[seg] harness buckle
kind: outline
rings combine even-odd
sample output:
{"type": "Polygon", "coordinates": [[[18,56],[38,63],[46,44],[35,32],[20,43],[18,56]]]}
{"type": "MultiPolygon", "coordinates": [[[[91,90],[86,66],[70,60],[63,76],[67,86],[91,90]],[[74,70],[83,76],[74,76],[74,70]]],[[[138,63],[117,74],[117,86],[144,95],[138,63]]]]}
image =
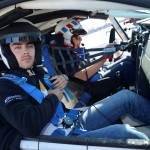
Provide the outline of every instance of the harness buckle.
{"type": "Polygon", "coordinates": [[[64,117],[62,121],[62,125],[66,128],[70,128],[74,123],[73,119],[69,118],[71,117],[65,116],[67,117],[64,117]]]}

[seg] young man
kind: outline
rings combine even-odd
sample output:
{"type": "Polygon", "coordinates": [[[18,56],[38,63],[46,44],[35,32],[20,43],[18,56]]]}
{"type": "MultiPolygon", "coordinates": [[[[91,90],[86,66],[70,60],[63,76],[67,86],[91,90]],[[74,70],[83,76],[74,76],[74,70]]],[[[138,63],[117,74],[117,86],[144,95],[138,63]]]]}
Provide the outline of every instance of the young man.
{"type": "MultiPolygon", "coordinates": [[[[68,82],[61,76],[57,76],[52,79],[47,74],[44,70],[41,65],[41,47],[40,38],[41,34],[39,30],[31,24],[23,22],[17,22],[13,23],[0,31],[0,44],[1,42],[0,52],[2,59],[8,69],[7,72],[3,73],[3,77],[0,78],[0,150],[18,150],[19,148],[20,141],[25,137],[35,138],[41,134],[51,135],[55,136],[58,135],[59,126],[56,122],[56,120],[62,119],[61,116],[63,111],[62,103],[60,102],[63,96],[62,90],[68,82]],[[57,114],[60,109],[61,107],[61,113],[57,114]],[[47,130],[50,127],[51,131],[47,130]],[[63,82],[59,80],[61,78],[63,82]],[[55,127],[55,130],[53,131],[54,128],[51,127],[55,127]]],[[[89,108],[80,115],[75,118],[76,122],[76,126],[72,127],[69,123],[74,120],[72,120],[64,118],[62,124],[64,127],[69,126],[70,132],[65,132],[66,136],[74,135],[74,131],[77,129],[81,131],[86,130],[86,133],[80,132],[79,136],[91,137],[96,138],[108,138],[125,139],[129,138],[138,139],[148,139],[147,136],[139,132],[127,125],[115,125],[109,126],[118,119],[119,115],[123,115],[128,112],[120,114],[114,118],[109,119],[109,114],[105,114],[106,110],[112,110],[109,108],[107,109],[99,108],[103,106],[99,101],[98,103],[89,108]]],[[[110,115],[116,115],[115,110],[118,110],[116,108],[110,115]]],[[[64,133],[63,128],[62,131],[64,133]]]]}
{"type": "Polygon", "coordinates": [[[53,115],[57,106],[58,102],[58,98],[62,100],[62,90],[67,85],[67,81],[64,77],[59,75],[51,78],[56,89],[52,90],[47,90],[43,89],[43,85],[42,84],[43,80],[43,76],[44,70],[36,66],[41,65],[41,52],[40,35],[41,37],[40,31],[31,25],[27,23],[18,23],[11,24],[6,30],[1,30],[1,56],[8,69],[7,73],[20,77],[26,78],[27,82],[37,87],[42,90],[44,94],[48,95],[44,100],[40,106],[36,105],[39,104],[28,94],[16,84],[6,79],[0,79],[0,99],[2,100],[0,104],[0,121],[1,126],[0,129],[1,134],[0,139],[0,149],[4,150],[13,149],[13,150],[18,149],[20,139],[25,136],[34,137],[38,135],[45,124],[47,119],[49,120],[53,115]],[[14,36],[10,37],[11,31],[14,36]],[[29,75],[32,74],[32,76],[29,75]]]}

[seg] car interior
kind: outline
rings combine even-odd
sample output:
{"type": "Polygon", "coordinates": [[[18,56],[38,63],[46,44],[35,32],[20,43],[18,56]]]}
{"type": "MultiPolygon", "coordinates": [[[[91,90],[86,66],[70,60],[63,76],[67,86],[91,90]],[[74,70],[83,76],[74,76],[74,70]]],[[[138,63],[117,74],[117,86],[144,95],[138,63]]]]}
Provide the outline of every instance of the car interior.
{"type": "MultiPolygon", "coordinates": [[[[50,1],[34,0],[35,1],[23,0],[18,1],[16,0],[6,3],[4,0],[0,2],[0,29],[15,21],[23,19],[31,22],[41,30],[42,34],[46,39],[42,40],[43,56],[44,57],[43,64],[50,69],[59,74],[62,74],[58,67],[59,65],[63,65],[64,69],[66,68],[65,64],[73,62],[70,54],[71,48],[65,48],[61,47],[63,40],[61,36],[55,36],[54,31],[55,27],[59,21],[69,18],[76,19],[82,21],[90,18],[95,19],[110,20],[112,29],[109,38],[109,42],[112,43],[115,38],[115,33],[119,35],[122,40],[121,42],[116,44],[113,48],[110,48],[108,54],[113,54],[118,51],[122,51],[129,52],[136,65],[136,80],[134,84],[122,87],[122,84],[118,89],[118,91],[124,88],[130,89],[149,99],[150,99],[150,68],[149,70],[150,62],[150,21],[149,23],[150,12],[144,12],[149,9],[148,2],[143,4],[140,0],[134,1],[113,0],[107,1],[104,0],[100,1],[76,0],[78,1],[63,1],[55,0],[50,1]],[[136,18],[135,27],[133,30],[131,27],[132,33],[131,39],[116,19],[116,17],[126,17],[129,22],[131,17],[136,18]],[[66,51],[71,61],[66,61],[62,54],[62,50],[66,51]],[[57,62],[54,53],[61,55],[62,62],[57,62]],[[53,40],[58,40],[58,45],[52,46],[48,43],[53,40]],[[90,1],[91,7],[87,7],[90,1]],[[143,9],[145,11],[138,11],[143,9]]],[[[34,139],[26,137],[20,142],[20,150],[46,150],[51,148],[57,150],[61,149],[68,150],[75,150],[79,149],[83,150],[102,149],[106,148],[109,149],[150,149],[150,141],[128,139],[130,140],[102,139],[98,139],[75,137],[54,137],[42,135],[34,139]]],[[[105,47],[98,48],[87,48],[82,55],[86,56],[86,60],[83,66],[78,70],[74,70],[75,72],[87,67],[90,65],[102,60],[105,53],[105,47]],[[94,54],[89,54],[94,51],[98,53],[94,54]]],[[[150,137],[150,126],[136,120],[130,116],[121,117],[122,123],[127,123],[136,128],[150,137]]],[[[88,82],[82,81],[74,77],[65,70],[72,84],[67,87],[70,88],[72,93],[78,92],[82,93],[85,88],[89,88],[88,82]],[[78,88],[74,88],[75,85],[78,88]]],[[[111,65],[106,65],[103,69],[101,85],[105,84],[107,79],[107,83],[111,80],[107,78],[107,72],[112,70],[115,65],[123,61],[122,57],[114,61],[108,60],[112,62],[111,65]]],[[[0,57],[0,76],[7,71],[7,68],[0,57]]],[[[119,81],[119,75],[116,71],[116,77],[119,81]]],[[[79,61],[79,57],[78,59],[74,61],[79,61]]],[[[80,98],[76,95],[78,100],[80,98]]]]}

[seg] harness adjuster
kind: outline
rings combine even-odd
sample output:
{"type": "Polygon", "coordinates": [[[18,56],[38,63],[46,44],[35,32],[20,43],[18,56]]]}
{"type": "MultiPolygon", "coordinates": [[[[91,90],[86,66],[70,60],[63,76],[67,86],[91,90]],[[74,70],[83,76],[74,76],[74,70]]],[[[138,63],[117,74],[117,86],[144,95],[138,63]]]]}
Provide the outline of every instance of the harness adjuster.
{"type": "MultiPolygon", "coordinates": [[[[14,80],[14,82],[15,84],[20,85],[26,83],[27,79],[28,78],[23,77],[19,79],[16,80],[18,81],[14,80]]],[[[15,79],[15,77],[12,78],[15,79]]]]}
{"type": "Polygon", "coordinates": [[[65,128],[69,128],[74,125],[74,122],[72,118],[71,120],[71,118],[67,116],[63,118],[62,124],[65,128]]]}
{"type": "Polygon", "coordinates": [[[22,84],[26,83],[27,79],[28,78],[23,77],[16,83],[21,84],[22,84]]]}

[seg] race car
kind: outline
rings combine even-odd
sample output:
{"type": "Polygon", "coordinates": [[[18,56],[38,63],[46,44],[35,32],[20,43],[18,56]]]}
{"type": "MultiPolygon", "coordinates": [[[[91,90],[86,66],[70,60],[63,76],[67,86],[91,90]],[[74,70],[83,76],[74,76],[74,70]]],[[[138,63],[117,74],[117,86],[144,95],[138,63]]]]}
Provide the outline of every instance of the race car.
{"type": "MultiPolygon", "coordinates": [[[[109,22],[94,29],[91,28],[86,36],[83,37],[83,42],[85,39],[85,46],[86,44],[86,37],[90,36],[91,34],[100,32],[100,34],[104,33],[109,35],[106,40],[98,45],[90,45],[87,49],[88,53],[95,52],[98,54],[93,53],[89,55],[90,57],[91,63],[95,63],[97,59],[101,59],[104,54],[105,50],[104,46],[107,43],[112,43],[117,40],[119,42],[114,45],[113,49],[110,48],[106,53],[113,54],[119,51],[120,53],[124,52],[124,55],[120,55],[114,56],[114,59],[109,62],[111,66],[107,64],[103,69],[103,78],[108,76],[105,76],[106,72],[110,70],[112,66],[125,55],[129,55],[133,58],[136,63],[136,79],[135,84],[129,86],[128,89],[136,91],[150,100],[149,88],[150,90],[149,82],[150,78],[149,73],[149,66],[150,62],[149,49],[148,45],[149,43],[149,32],[150,26],[149,22],[150,14],[150,1],[146,0],[136,0],[132,1],[128,0],[125,1],[121,0],[74,0],[70,1],[64,0],[53,0],[49,1],[45,0],[20,0],[6,1],[4,0],[0,2],[0,29],[18,20],[24,19],[31,22],[42,31],[43,36],[54,32],[55,27],[59,21],[69,18],[80,20],[81,24],[85,21],[91,19],[105,20],[109,20],[109,22]],[[139,49],[139,45],[143,44],[144,48],[139,49]],[[144,61],[148,63],[140,63],[144,61]],[[130,24],[131,26],[127,26],[130,24]]],[[[149,140],[136,140],[130,139],[125,141],[121,139],[118,140],[114,139],[98,139],[75,137],[54,137],[43,135],[36,138],[32,138],[24,137],[20,144],[20,150],[43,150],[52,149],[58,150],[62,149],[67,150],[75,150],[79,149],[82,150],[89,149],[87,150],[108,149],[150,149],[150,144],[149,140]]],[[[127,117],[121,118],[123,123],[127,123],[135,127],[139,130],[143,132],[150,137],[150,133],[148,125],[141,123],[129,116],[125,116],[127,117]]],[[[0,66],[0,70],[3,71],[7,69],[1,60],[0,66]]],[[[90,27],[91,22],[88,22],[90,27]]],[[[119,76],[117,71],[116,76],[119,76]]]]}

